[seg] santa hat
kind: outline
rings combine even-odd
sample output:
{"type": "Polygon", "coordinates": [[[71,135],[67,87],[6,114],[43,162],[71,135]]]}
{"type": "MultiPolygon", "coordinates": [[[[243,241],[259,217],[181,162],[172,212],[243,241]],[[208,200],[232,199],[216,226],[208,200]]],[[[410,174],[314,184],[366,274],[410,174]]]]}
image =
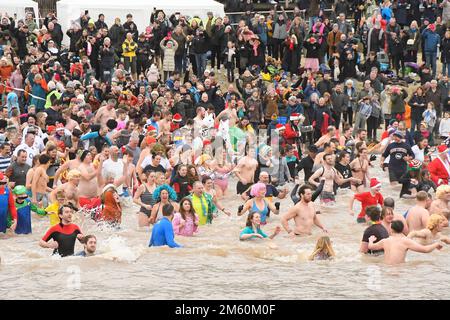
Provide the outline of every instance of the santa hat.
{"type": "Polygon", "coordinates": [[[276,130],[278,132],[282,131],[280,130],[285,130],[285,126],[282,124],[277,124],[276,127],[275,131],[276,130]]]}
{"type": "Polygon", "coordinates": [[[377,178],[372,178],[370,181],[370,188],[375,188],[381,186],[381,182],[379,182],[377,178]]]}
{"type": "Polygon", "coordinates": [[[435,24],[430,24],[428,28],[433,32],[435,32],[436,28],[435,24]]]}
{"type": "Polygon", "coordinates": [[[290,119],[291,121],[300,120],[300,114],[296,113],[292,113],[290,117],[290,119]]]}
{"type": "Polygon", "coordinates": [[[149,133],[156,133],[157,131],[157,130],[154,126],[150,125],[148,127],[147,125],[146,132],[149,133]]]}
{"type": "Polygon", "coordinates": [[[206,147],[207,145],[211,145],[211,141],[209,140],[203,140],[203,147],[206,147]]]}
{"type": "Polygon", "coordinates": [[[63,124],[62,123],[58,123],[60,124],[56,125],[56,130],[60,130],[63,129],[64,131],[65,128],[63,124]]]}
{"type": "Polygon", "coordinates": [[[178,113],[176,113],[173,117],[172,121],[175,122],[181,122],[182,120],[182,116],[178,113]]]}
{"type": "Polygon", "coordinates": [[[408,162],[408,165],[407,170],[410,171],[418,171],[420,170],[422,166],[422,162],[416,159],[412,159],[412,160],[408,162]]]}
{"type": "Polygon", "coordinates": [[[437,147],[439,153],[443,153],[447,152],[448,149],[446,145],[439,145],[438,148],[437,147]]]}

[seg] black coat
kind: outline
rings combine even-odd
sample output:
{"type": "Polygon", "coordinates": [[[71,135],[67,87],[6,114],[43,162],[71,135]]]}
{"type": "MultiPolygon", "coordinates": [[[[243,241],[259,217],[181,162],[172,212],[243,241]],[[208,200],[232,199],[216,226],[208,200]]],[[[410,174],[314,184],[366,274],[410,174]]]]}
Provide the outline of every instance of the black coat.
{"type": "Polygon", "coordinates": [[[199,54],[204,54],[208,51],[210,47],[209,38],[206,32],[202,32],[204,33],[201,35],[196,35],[193,40],[193,45],[192,43],[194,53],[199,54]]]}
{"type": "Polygon", "coordinates": [[[443,38],[441,42],[440,51],[441,49],[441,62],[444,63],[450,63],[450,38],[443,38]]]}

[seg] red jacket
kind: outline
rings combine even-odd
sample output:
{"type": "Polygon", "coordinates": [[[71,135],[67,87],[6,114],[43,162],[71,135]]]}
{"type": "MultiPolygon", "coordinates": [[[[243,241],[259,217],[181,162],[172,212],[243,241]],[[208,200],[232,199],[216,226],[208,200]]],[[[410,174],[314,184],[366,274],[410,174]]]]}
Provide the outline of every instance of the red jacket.
{"type": "Polygon", "coordinates": [[[429,173],[430,171],[431,178],[436,185],[438,186],[444,184],[448,184],[450,175],[448,171],[442,162],[442,160],[438,157],[429,163],[428,167],[429,173]],[[441,180],[440,183],[437,181],[441,180]]]}
{"type": "Polygon", "coordinates": [[[300,135],[300,133],[292,128],[291,124],[289,123],[287,123],[285,127],[284,137],[287,141],[290,145],[291,144],[295,143],[295,138],[299,137],[300,135]]]}

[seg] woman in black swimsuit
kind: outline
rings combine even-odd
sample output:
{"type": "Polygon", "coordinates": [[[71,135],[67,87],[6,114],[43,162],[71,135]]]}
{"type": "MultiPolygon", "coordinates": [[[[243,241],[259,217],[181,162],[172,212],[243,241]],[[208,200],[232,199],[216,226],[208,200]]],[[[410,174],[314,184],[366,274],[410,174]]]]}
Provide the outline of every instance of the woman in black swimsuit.
{"type": "Polygon", "coordinates": [[[139,227],[149,226],[150,224],[149,218],[150,218],[152,208],[156,201],[153,198],[153,193],[156,188],[155,179],[156,175],[154,171],[150,171],[145,173],[142,177],[144,178],[143,182],[138,188],[134,196],[133,201],[138,205],[140,205],[140,209],[138,215],[138,223],[139,227]]]}

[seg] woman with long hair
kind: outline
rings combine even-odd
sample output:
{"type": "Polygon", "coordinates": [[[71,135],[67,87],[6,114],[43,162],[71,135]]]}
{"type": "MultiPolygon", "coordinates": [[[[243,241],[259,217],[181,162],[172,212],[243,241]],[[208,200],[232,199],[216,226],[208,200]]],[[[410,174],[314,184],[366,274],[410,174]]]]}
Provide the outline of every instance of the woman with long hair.
{"type": "Polygon", "coordinates": [[[332,247],[331,241],[329,237],[327,236],[323,236],[318,239],[315,249],[309,258],[309,260],[327,260],[331,259],[335,257],[335,253],[332,247]]]}
{"type": "Polygon", "coordinates": [[[366,181],[369,179],[368,175],[369,163],[369,159],[368,152],[367,148],[360,146],[357,150],[356,154],[356,158],[350,163],[350,167],[352,171],[352,176],[362,181],[360,184],[352,184],[352,189],[357,193],[362,193],[366,185],[366,181]]]}
{"type": "Polygon", "coordinates": [[[240,240],[247,240],[257,238],[265,239],[269,238],[272,239],[281,232],[281,226],[276,226],[275,230],[271,236],[269,236],[262,231],[261,226],[261,217],[260,213],[256,212],[249,212],[246,223],[246,227],[241,231],[240,236],[240,240]]]}
{"type": "Polygon", "coordinates": [[[194,209],[191,200],[187,198],[183,198],[180,202],[180,207],[179,212],[175,213],[174,217],[172,221],[173,228],[176,235],[187,236],[193,236],[198,230],[199,218],[194,209]]]}

